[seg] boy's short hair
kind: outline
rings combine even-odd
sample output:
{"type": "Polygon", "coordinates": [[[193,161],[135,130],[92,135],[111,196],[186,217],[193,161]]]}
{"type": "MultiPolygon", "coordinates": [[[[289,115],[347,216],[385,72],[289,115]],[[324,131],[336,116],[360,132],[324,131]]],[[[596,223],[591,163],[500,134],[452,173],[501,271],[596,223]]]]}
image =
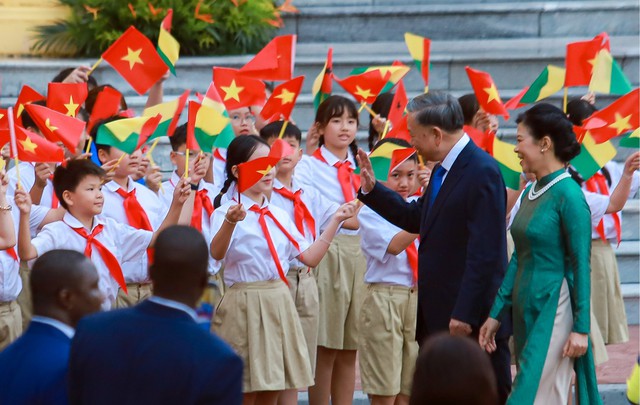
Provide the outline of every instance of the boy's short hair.
{"type": "MultiPolygon", "coordinates": [[[[40,131],[39,127],[37,125],[30,115],[29,115],[27,110],[25,109],[24,108],[20,116],[22,121],[22,127],[25,128],[30,128],[28,127],[34,128],[40,131]]],[[[46,101],[44,100],[40,100],[29,103],[30,104],[47,107],[46,106],[46,101]]]]}
{"type": "Polygon", "coordinates": [[[113,116],[97,122],[92,128],[89,134],[90,138],[91,137],[96,148],[96,152],[101,150],[105,150],[108,154],[113,146],[102,144],[97,143],[97,133],[100,127],[105,124],[125,118],[120,116],[113,116]]]}
{"type": "Polygon", "coordinates": [[[94,163],[89,159],[72,159],[65,165],[61,165],[56,168],[53,179],[53,186],[55,194],[58,199],[60,204],[63,208],[68,209],[67,205],[62,196],[64,191],[69,191],[74,192],[81,181],[87,177],[93,175],[102,178],[106,175],[105,171],[94,163]]]}
{"type": "MultiPolygon", "coordinates": [[[[278,137],[282,128],[284,121],[275,121],[264,126],[260,131],[260,137],[266,141],[278,137]]],[[[283,137],[294,137],[301,145],[302,138],[300,129],[295,125],[289,122],[286,127],[283,137]]]]}
{"type": "Polygon", "coordinates": [[[171,147],[174,152],[178,150],[181,146],[186,144],[187,132],[187,123],[181,125],[176,127],[173,135],[169,137],[171,147]]]}

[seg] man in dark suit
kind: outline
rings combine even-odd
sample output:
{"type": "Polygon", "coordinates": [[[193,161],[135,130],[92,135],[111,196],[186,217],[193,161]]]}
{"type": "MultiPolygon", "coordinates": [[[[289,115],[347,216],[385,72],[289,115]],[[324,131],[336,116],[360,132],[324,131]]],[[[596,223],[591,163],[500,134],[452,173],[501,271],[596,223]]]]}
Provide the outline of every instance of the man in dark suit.
{"type": "Polygon", "coordinates": [[[24,405],[47,404],[67,404],[67,374],[70,346],[76,323],[85,315],[99,311],[104,298],[98,287],[98,275],[94,266],[85,256],[78,252],[67,250],[54,250],[44,254],[36,260],[31,273],[30,282],[33,304],[33,317],[27,331],[0,354],[0,404],[24,405]]]}
{"type": "MultiPolygon", "coordinates": [[[[376,182],[367,155],[361,149],[358,154],[361,170],[362,186],[359,199],[393,224],[409,232],[420,233],[418,295],[418,313],[416,338],[421,345],[425,338],[438,332],[448,331],[453,335],[476,336],[489,311],[506,270],[506,190],[499,168],[494,159],[477,147],[463,131],[463,113],[457,100],[449,94],[436,92],[415,97],[408,105],[408,127],[414,148],[427,161],[440,162],[433,170],[429,186],[422,197],[413,203],[407,203],[398,195],[376,182]]],[[[507,342],[509,332],[508,327],[503,327],[498,350],[491,356],[498,383],[498,390],[504,402],[511,388],[510,357],[507,342]]]]}
{"type": "Polygon", "coordinates": [[[225,342],[198,325],[194,308],[208,282],[208,246],[201,234],[190,227],[174,226],[162,232],[156,240],[154,261],[149,270],[154,296],[134,307],[100,314],[86,318],[80,322],[72,344],[69,369],[71,404],[240,404],[242,400],[242,361],[225,342]]]}

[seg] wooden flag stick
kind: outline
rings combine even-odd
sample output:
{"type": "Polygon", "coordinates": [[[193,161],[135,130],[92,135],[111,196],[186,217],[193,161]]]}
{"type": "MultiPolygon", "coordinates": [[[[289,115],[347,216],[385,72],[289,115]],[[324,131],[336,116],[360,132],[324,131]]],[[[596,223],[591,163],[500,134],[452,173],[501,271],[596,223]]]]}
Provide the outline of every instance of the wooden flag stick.
{"type": "Polygon", "coordinates": [[[188,177],[189,165],[189,155],[190,151],[187,147],[186,149],[185,158],[185,169],[183,177],[188,177]]]}
{"type": "Polygon", "coordinates": [[[152,145],[149,149],[146,154],[150,161],[152,161],[152,153],[155,148],[156,147],[158,143],[160,138],[159,137],[155,139],[152,145]]]}
{"type": "Polygon", "coordinates": [[[358,111],[359,113],[364,109],[366,109],[371,115],[371,116],[375,117],[377,114],[367,105],[366,101],[363,101],[358,111]]]}
{"type": "Polygon", "coordinates": [[[88,71],[87,76],[91,75],[94,71],[100,64],[103,60],[102,57],[98,59],[91,68],[89,72],[88,71]]]}
{"type": "Polygon", "coordinates": [[[565,113],[567,112],[568,94],[568,87],[564,87],[563,105],[563,112],[565,113]]]}
{"type": "Polygon", "coordinates": [[[384,139],[387,134],[389,130],[389,126],[390,122],[388,118],[385,122],[385,123],[382,135],[381,134],[380,140],[384,139]]]}
{"type": "Polygon", "coordinates": [[[278,138],[281,139],[283,138],[285,131],[289,121],[287,120],[285,120],[280,131],[278,138]]]}
{"type": "Polygon", "coordinates": [[[16,188],[19,189],[21,188],[20,179],[20,174],[19,159],[18,154],[16,137],[14,123],[13,107],[8,107],[7,112],[7,116],[9,125],[10,145],[11,150],[14,155],[14,159],[16,171],[16,188]]]}
{"type": "Polygon", "coordinates": [[[429,86],[427,84],[424,89],[424,93],[427,94],[429,90],[429,86]]]}
{"type": "Polygon", "coordinates": [[[93,140],[91,136],[90,135],[85,149],[85,154],[89,154],[90,153],[93,140]]]}
{"type": "Polygon", "coordinates": [[[421,155],[419,153],[418,156],[419,162],[421,166],[425,166],[424,161],[421,155]]]}
{"type": "Polygon", "coordinates": [[[117,161],[115,165],[110,169],[108,173],[110,173],[116,170],[120,163],[127,153],[123,153],[117,161]]]}

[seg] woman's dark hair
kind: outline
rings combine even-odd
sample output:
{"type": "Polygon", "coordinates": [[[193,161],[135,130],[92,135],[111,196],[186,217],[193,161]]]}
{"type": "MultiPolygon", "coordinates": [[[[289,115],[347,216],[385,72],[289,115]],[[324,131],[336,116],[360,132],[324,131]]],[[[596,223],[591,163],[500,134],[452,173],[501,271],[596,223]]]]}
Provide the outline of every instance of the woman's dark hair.
{"type": "MultiPolygon", "coordinates": [[[[379,95],[375,100],[371,107],[373,111],[379,115],[384,118],[388,118],[389,113],[394,96],[394,93],[387,92],[379,95]]],[[[380,135],[373,126],[372,123],[374,117],[370,113],[369,115],[368,144],[369,150],[372,150],[377,141],[380,137],[380,135]]]]}
{"type": "MultiPolygon", "coordinates": [[[[98,121],[92,128],[89,135],[92,139],[96,149],[96,153],[99,161],[99,156],[98,152],[101,150],[105,150],[108,154],[111,150],[112,146],[103,144],[97,142],[97,134],[100,127],[111,122],[117,121],[122,119],[125,117],[117,116],[113,116],[102,120],[98,121]]],[[[107,163],[105,162],[101,162],[102,164],[107,163]]]]}
{"type": "MultiPolygon", "coordinates": [[[[341,117],[346,110],[351,118],[355,118],[357,123],[359,126],[359,115],[357,107],[351,100],[339,95],[331,95],[320,104],[316,113],[315,122],[320,128],[325,128],[333,117],[341,117]]],[[[357,154],[358,147],[356,139],[355,138],[349,146],[354,158],[357,154]]],[[[319,138],[319,146],[324,145],[324,137],[322,134],[319,138]]]]}
{"type": "Polygon", "coordinates": [[[577,126],[581,126],[584,120],[593,114],[597,109],[593,105],[586,101],[581,99],[571,99],[567,104],[567,108],[566,110],[568,119],[572,122],[572,124],[577,126]]]}
{"type": "Polygon", "coordinates": [[[468,337],[452,336],[447,333],[441,333],[427,340],[417,360],[410,400],[410,405],[498,405],[498,399],[496,379],[488,354],[483,351],[477,343],[468,337]]]}
{"type": "MultiPolygon", "coordinates": [[[[411,146],[406,140],[397,138],[384,138],[376,143],[375,145],[372,149],[372,151],[374,151],[386,143],[392,143],[392,144],[407,148],[410,148],[411,146]]],[[[409,158],[417,163],[418,161],[417,154],[415,153],[409,158]]]]}
{"type": "Polygon", "coordinates": [[[575,136],[572,123],[560,109],[548,103],[539,103],[517,117],[516,123],[525,125],[536,140],[541,140],[544,136],[549,136],[554,146],[554,155],[562,162],[568,162],[580,153],[581,147],[575,136]]]}
{"type": "Polygon", "coordinates": [[[269,147],[268,143],[257,135],[247,135],[237,137],[230,143],[227,151],[227,155],[225,167],[226,179],[222,188],[214,200],[214,207],[217,208],[221,205],[222,196],[226,193],[233,182],[237,181],[237,178],[233,175],[232,167],[248,161],[260,144],[269,147]]]}
{"type": "Polygon", "coordinates": [[[479,110],[480,106],[476,97],[474,93],[469,93],[471,94],[466,94],[458,98],[458,101],[462,109],[464,120],[464,125],[471,125],[472,122],[475,115],[479,110]]]}

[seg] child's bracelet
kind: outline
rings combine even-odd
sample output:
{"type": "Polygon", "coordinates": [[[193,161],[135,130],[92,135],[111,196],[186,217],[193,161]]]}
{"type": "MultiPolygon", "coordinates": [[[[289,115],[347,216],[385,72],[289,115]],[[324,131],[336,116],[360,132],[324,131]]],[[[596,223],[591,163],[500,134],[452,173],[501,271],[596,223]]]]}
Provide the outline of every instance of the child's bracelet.
{"type": "Polygon", "coordinates": [[[229,220],[225,215],[224,219],[226,222],[232,225],[236,225],[237,223],[237,221],[233,221],[229,220]]]}

